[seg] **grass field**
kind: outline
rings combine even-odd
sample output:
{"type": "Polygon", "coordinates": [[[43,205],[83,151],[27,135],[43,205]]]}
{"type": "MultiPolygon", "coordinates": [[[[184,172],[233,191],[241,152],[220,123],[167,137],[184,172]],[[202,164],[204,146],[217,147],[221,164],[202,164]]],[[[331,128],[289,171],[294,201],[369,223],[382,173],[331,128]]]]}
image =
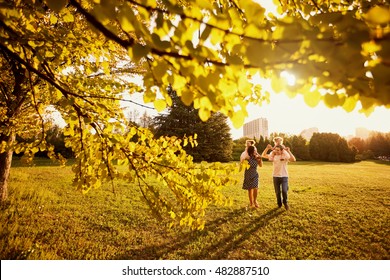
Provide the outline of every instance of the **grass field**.
{"type": "Polygon", "coordinates": [[[69,167],[50,166],[45,160],[34,167],[13,166],[9,186],[10,202],[2,207],[0,217],[0,259],[290,259],[390,259],[390,165],[382,162],[363,162],[351,164],[308,162],[298,162],[289,164],[290,180],[289,200],[291,209],[287,212],[283,209],[277,209],[272,185],[271,165],[268,161],[260,169],[259,209],[246,209],[248,199],[246,191],[241,189],[243,174],[236,174],[240,180],[239,184],[225,187],[224,193],[233,199],[233,205],[228,207],[212,207],[208,209],[205,229],[200,232],[189,232],[185,230],[170,230],[161,226],[151,215],[136,186],[118,183],[114,194],[111,187],[95,190],[83,196],[71,187],[72,174],[69,167]]]}

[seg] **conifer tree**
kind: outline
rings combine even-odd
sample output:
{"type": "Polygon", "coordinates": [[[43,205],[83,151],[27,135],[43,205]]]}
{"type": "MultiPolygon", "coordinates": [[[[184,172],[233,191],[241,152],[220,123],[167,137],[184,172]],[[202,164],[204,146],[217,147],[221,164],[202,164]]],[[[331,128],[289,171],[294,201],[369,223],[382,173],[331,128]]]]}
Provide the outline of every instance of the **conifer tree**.
{"type": "Polygon", "coordinates": [[[227,117],[219,113],[213,113],[209,119],[205,122],[200,119],[198,111],[191,106],[185,106],[173,89],[169,85],[168,92],[172,99],[172,106],[167,109],[168,113],[164,113],[154,117],[155,131],[155,137],[168,136],[176,136],[180,138],[186,135],[197,135],[197,145],[193,147],[189,146],[184,147],[187,153],[193,156],[194,161],[200,161],[217,162],[215,161],[226,162],[232,160],[232,140],[230,132],[230,128],[227,122],[227,117]]]}

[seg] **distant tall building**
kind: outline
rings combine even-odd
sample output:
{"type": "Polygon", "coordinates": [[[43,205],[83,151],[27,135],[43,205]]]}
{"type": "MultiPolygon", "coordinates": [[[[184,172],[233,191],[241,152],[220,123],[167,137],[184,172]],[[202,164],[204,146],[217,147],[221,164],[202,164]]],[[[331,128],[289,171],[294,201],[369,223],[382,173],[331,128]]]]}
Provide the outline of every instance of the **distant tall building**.
{"type": "Polygon", "coordinates": [[[369,137],[370,131],[368,129],[361,127],[360,128],[356,128],[355,133],[356,137],[364,139],[367,139],[369,137]]]}
{"type": "Polygon", "coordinates": [[[268,120],[265,118],[259,118],[244,124],[243,129],[243,135],[244,137],[260,139],[261,136],[265,137],[263,138],[268,138],[268,120]]]}

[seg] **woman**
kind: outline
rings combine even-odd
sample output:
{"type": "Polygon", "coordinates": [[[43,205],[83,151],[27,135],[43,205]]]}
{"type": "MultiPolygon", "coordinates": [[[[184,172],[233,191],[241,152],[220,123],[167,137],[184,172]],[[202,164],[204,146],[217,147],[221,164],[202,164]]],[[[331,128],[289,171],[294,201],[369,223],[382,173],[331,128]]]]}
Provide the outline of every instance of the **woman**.
{"type": "Polygon", "coordinates": [[[248,154],[245,158],[241,159],[241,162],[245,161],[243,160],[248,160],[249,167],[245,170],[243,186],[242,188],[246,190],[248,190],[248,194],[250,205],[250,207],[254,207],[258,208],[259,204],[257,203],[257,199],[259,179],[259,175],[257,171],[257,168],[258,164],[261,168],[262,164],[261,157],[256,156],[255,150],[255,146],[249,146],[247,149],[247,154],[248,154]]]}
{"type": "Polygon", "coordinates": [[[295,155],[293,155],[288,147],[286,148],[280,145],[275,146],[274,149],[271,145],[267,145],[266,149],[262,152],[262,157],[266,158],[273,162],[273,181],[278,207],[282,207],[282,202],[284,205],[286,210],[289,210],[288,199],[288,175],[287,164],[290,160],[292,162],[296,161],[295,155]],[[267,154],[269,150],[273,150],[270,154],[267,154]]]}

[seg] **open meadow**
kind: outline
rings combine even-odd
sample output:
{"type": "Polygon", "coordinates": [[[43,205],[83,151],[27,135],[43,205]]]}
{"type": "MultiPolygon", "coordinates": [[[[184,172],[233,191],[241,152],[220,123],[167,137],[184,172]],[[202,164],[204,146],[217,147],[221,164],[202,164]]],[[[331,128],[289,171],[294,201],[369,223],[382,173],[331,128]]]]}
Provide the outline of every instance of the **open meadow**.
{"type": "Polygon", "coordinates": [[[85,195],[78,192],[71,186],[72,174],[70,167],[51,166],[49,161],[44,160],[33,167],[18,166],[16,161],[12,168],[9,184],[9,202],[2,207],[0,215],[0,259],[175,259],[328,259],[363,259],[367,260],[390,259],[390,164],[385,162],[368,161],[351,164],[312,162],[298,162],[289,164],[289,191],[290,211],[277,208],[272,184],[271,163],[267,162],[260,169],[259,209],[247,209],[247,192],[241,189],[243,174],[235,174],[240,182],[234,186],[226,186],[223,191],[234,203],[230,206],[208,208],[205,229],[199,232],[190,232],[184,229],[168,229],[162,226],[152,216],[137,187],[121,182],[117,182],[114,193],[111,186],[91,191],[85,195]]]}

